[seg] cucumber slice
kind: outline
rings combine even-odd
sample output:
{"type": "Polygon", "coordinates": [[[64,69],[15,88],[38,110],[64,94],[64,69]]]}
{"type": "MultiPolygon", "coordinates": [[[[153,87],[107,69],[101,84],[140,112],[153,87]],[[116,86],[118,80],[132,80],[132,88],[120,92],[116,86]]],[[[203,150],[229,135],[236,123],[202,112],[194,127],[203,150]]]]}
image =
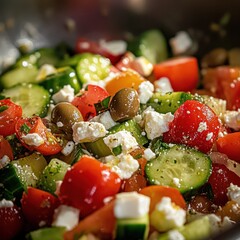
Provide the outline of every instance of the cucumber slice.
{"type": "Polygon", "coordinates": [[[29,65],[25,67],[20,67],[14,68],[6,72],[2,75],[0,79],[0,83],[1,89],[5,89],[10,88],[18,84],[23,83],[35,83],[37,82],[36,78],[38,73],[38,70],[36,66],[29,65]]]}
{"type": "Polygon", "coordinates": [[[145,216],[140,218],[126,219],[118,219],[116,223],[116,227],[115,238],[117,240],[123,240],[127,239],[136,240],[142,239],[141,240],[147,239],[148,234],[149,230],[149,219],[148,215],[145,216]]]}
{"type": "MultiPolygon", "coordinates": [[[[196,240],[209,239],[210,236],[211,238],[211,227],[210,222],[208,216],[203,216],[205,217],[200,218],[189,223],[181,227],[174,229],[175,230],[179,232],[184,238],[186,240],[196,240]]],[[[157,236],[159,237],[155,238],[158,240],[167,240],[172,239],[170,236],[169,232],[157,236]]]]}
{"type": "Polygon", "coordinates": [[[156,111],[160,113],[165,113],[169,112],[174,113],[179,107],[182,104],[186,101],[192,99],[192,95],[190,93],[182,92],[170,92],[163,95],[160,93],[154,93],[152,97],[151,97],[146,105],[146,106],[150,106],[154,108],[155,110],[156,111]]]}
{"type": "Polygon", "coordinates": [[[66,85],[70,85],[74,90],[75,93],[78,93],[80,89],[80,84],[77,79],[75,71],[70,67],[65,67],[57,69],[57,73],[47,76],[40,84],[41,85],[51,93],[49,94],[53,94],[57,92],[61,89],[66,85]]]}
{"type": "MultiPolygon", "coordinates": [[[[136,140],[140,146],[141,146],[145,145],[148,141],[148,139],[144,136],[142,134],[142,130],[138,124],[132,119],[127,121],[121,123],[121,124],[116,125],[109,129],[109,131],[108,135],[111,134],[115,133],[119,131],[125,130],[131,132],[131,133],[136,139],[136,140]]],[[[112,153],[111,151],[104,142],[102,137],[99,139],[93,142],[86,143],[84,144],[87,150],[97,157],[102,157],[110,155],[112,155],[112,153]]]]}
{"type": "Polygon", "coordinates": [[[168,55],[167,43],[165,38],[163,34],[159,30],[153,29],[148,31],[147,31],[142,34],[136,39],[128,44],[128,50],[132,52],[137,56],[143,56],[147,58],[151,63],[155,64],[167,59],[168,55]]]}
{"type": "Polygon", "coordinates": [[[1,94],[6,97],[8,97],[12,99],[12,101],[21,106],[23,110],[23,116],[26,117],[32,117],[33,115],[37,115],[41,117],[42,117],[46,116],[50,100],[50,95],[47,90],[40,86],[35,84],[25,83],[21,84],[20,84],[8,89],[4,89],[1,94]]]}
{"type": "Polygon", "coordinates": [[[56,189],[56,181],[63,180],[65,174],[70,166],[70,165],[58,159],[54,158],[50,161],[50,162],[45,168],[42,173],[40,178],[39,179],[38,184],[37,184],[40,189],[47,191],[53,194],[55,193],[56,189]]]}
{"type": "Polygon", "coordinates": [[[168,149],[164,149],[160,152],[158,157],[150,161],[146,165],[145,170],[148,182],[151,184],[170,186],[179,189],[181,193],[189,192],[200,187],[206,183],[211,173],[211,161],[208,155],[194,149],[181,145],[176,144],[168,149]],[[179,179],[179,184],[176,184],[173,179],[179,179]]]}
{"type": "Polygon", "coordinates": [[[102,56],[88,53],[84,53],[80,59],[76,67],[76,71],[79,78],[82,83],[88,83],[93,81],[97,81],[105,79],[109,74],[110,70],[110,64],[111,66],[110,60],[102,56]]]}
{"type": "Polygon", "coordinates": [[[27,234],[26,239],[31,240],[63,240],[64,238],[63,236],[66,229],[65,227],[52,227],[50,228],[44,228],[33,231],[27,234]]]}

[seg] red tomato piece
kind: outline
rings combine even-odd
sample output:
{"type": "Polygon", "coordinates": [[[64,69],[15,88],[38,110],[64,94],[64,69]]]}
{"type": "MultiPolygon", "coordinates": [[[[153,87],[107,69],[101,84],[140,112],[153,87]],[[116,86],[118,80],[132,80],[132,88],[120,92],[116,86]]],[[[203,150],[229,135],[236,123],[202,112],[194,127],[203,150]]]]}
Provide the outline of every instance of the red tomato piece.
{"type": "Polygon", "coordinates": [[[0,135],[3,135],[4,137],[12,134],[15,132],[15,125],[18,119],[21,118],[22,114],[22,107],[14,103],[9,99],[2,99],[4,100],[0,100],[0,135]]]}
{"type": "Polygon", "coordinates": [[[169,78],[171,84],[174,91],[190,91],[195,90],[198,84],[199,75],[198,70],[198,63],[196,58],[194,57],[178,57],[180,58],[175,58],[159,63],[155,65],[154,66],[153,72],[156,79],[158,79],[162,77],[166,77],[169,78]]]}
{"type": "Polygon", "coordinates": [[[78,108],[82,115],[85,121],[86,121],[95,116],[96,116],[96,112],[94,104],[100,102],[109,96],[108,92],[104,89],[96,85],[89,84],[87,87],[87,89],[79,96],[77,96],[73,99],[72,104],[78,108]]]}
{"type": "Polygon", "coordinates": [[[2,136],[0,134],[0,159],[5,155],[9,157],[10,160],[13,160],[14,156],[13,157],[13,152],[11,146],[7,140],[2,136]]]}
{"type": "Polygon", "coordinates": [[[55,137],[47,128],[40,117],[36,116],[37,117],[27,118],[22,118],[17,121],[15,128],[16,134],[21,143],[27,148],[31,151],[35,150],[39,152],[44,155],[51,155],[56,154],[62,150],[62,148],[55,137]],[[25,136],[28,134],[32,134],[35,133],[39,135],[44,141],[41,145],[30,145],[25,142],[23,138],[25,136]]]}
{"type": "Polygon", "coordinates": [[[0,236],[2,240],[10,240],[17,236],[21,231],[23,227],[23,218],[22,213],[20,208],[15,205],[12,207],[0,207],[0,236]]]}
{"type": "Polygon", "coordinates": [[[75,164],[72,167],[66,174],[61,185],[60,190],[59,198],[63,203],[74,207],[80,209],[80,217],[82,218],[86,216],[95,211],[104,205],[104,200],[106,197],[113,196],[119,192],[121,184],[121,181],[118,175],[110,170],[110,168],[105,165],[97,160],[89,156],[85,155],[75,164]]]}
{"type": "Polygon", "coordinates": [[[228,169],[225,165],[216,163],[213,163],[212,168],[212,173],[208,181],[211,185],[213,191],[214,197],[214,203],[218,205],[224,205],[228,200],[227,193],[227,189],[230,185],[230,183],[231,183],[240,187],[240,177],[233,172],[228,169]]]}
{"type": "Polygon", "coordinates": [[[235,133],[230,133],[218,139],[216,143],[218,151],[227,155],[228,157],[229,158],[236,161],[240,163],[240,132],[233,132],[235,133]]]}
{"type": "Polygon", "coordinates": [[[30,187],[28,187],[27,192],[24,192],[21,201],[21,203],[23,214],[27,221],[33,228],[37,228],[45,226],[50,226],[52,222],[54,211],[58,206],[59,202],[57,198],[51,194],[42,190],[36,188],[30,187]]]}
{"type": "Polygon", "coordinates": [[[196,148],[201,151],[205,153],[209,152],[213,146],[217,138],[220,127],[220,123],[218,118],[214,112],[206,105],[197,101],[193,100],[187,100],[178,108],[174,114],[174,119],[169,125],[169,131],[163,134],[163,141],[170,143],[175,143],[184,144],[188,146],[196,148]]]}

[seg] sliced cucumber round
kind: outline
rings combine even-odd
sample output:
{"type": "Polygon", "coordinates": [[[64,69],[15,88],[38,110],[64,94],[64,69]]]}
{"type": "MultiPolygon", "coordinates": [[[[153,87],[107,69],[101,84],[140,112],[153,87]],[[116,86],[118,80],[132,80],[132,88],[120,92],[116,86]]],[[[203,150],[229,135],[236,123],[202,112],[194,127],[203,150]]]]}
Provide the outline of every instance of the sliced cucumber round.
{"type": "Polygon", "coordinates": [[[42,117],[46,116],[50,100],[50,95],[48,91],[39,85],[27,83],[22,83],[24,84],[20,84],[8,89],[4,89],[1,94],[2,95],[11,99],[14,103],[18,104],[22,107],[23,111],[23,116],[26,117],[30,117],[34,115],[38,115],[38,116],[42,117]]]}
{"type": "Polygon", "coordinates": [[[208,155],[194,149],[181,145],[174,145],[168,149],[164,149],[160,152],[158,157],[150,161],[146,165],[145,170],[148,182],[151,184],[159,185],[163,185],[173,187],[179,189],[181,193],[191,191],[200,187],[206,183],[211,173],[211,161],[208,155]]]}

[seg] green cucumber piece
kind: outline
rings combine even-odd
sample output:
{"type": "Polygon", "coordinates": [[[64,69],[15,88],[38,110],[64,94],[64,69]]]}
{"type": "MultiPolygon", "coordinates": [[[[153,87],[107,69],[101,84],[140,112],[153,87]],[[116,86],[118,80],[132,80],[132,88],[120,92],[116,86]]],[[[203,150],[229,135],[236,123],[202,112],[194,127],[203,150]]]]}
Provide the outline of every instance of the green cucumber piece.
{"type": "Polygon", "coordinates": [[[10,88],[18,84],[23,83],[35,83],[37,82],[36,78],[38,73],[38,70],[36,66],[29,65],[25,67],[20,67],[14,68],[4,73],[0,78],[0,83],[1,89],[5,89],[10,88]]]}
{"type": "Polygon", "coordinates": [[[50,227],[48,228],[44,228],[33,231],[27,234],[26,239],[31,240],[63,240],[64,238],[64,233],[66,230],[66,228],[64,227],[50,227]]]}
{"type": "MultiPolygon", "coordinates": [[[[126,121],[114,126],[113,127],[109,129],[108,135],[124,130],[131,132],[131,133],[136,139],[136,140],[140,146],[141,146],[145,145],[148,141],[148,140],[145,135],[144,137],[142,134],[142,130],[135,120],[131,119],[131,120],[126,121]]],[[[87,150],[97,157],[104,157],[112,154],[111,150],[109,149],[105,143],[104,144],[103,138],[101,138],[93,142],[86,143],[84,144],[87,150]]]]}
{"type": "Polygon", "coordinates": [[[127,219],[117,219],[116,226],[115,239],[118,240],[123,240],[127,239],[136,240],[142,240],[147,239],[148,234],[149,230],[149,219],[148,215],[146,215],[144,216],[139,218],[127,219]]]}
{"type": "MultiPolygon", "coordinates": [[[[211,237],[211,227],[210,222],[208,216],[203,216],[205,217],[200,218],[189,223],[181,227],[174,229],[175,230],[179,232],[183,236],[185,240],[196,240],[209,239],[207,238],[211,237]]],[[[158,240],[168,240],[170,239],[169,232],[157,236],[159,237],[155,238],[158,240]]]]}
{"type": "Polygon", "coordinates": [[[133,54],[139,57],[142,56],[146,57],[151,63],[155,64],[165,60],[168,58],[168,54],[167,43],[165,38],[161,31],[160,31],[156,29],[152,29],[147,31],[143,33],[137,38],[128,44],[128,50],[132,52],[133,52],[133,54]]]}
{"type": "Polygon", "coordinates": [[[54,158],[53,158],[45,168],[42,173],[37,184],[40,189],[44,190],[53,194],[55,193],[56,189],[56,181],[63,180],[65,174],[70,166],[70,165],[58,159],[54,158]]]}
{"type": "Polygon", "coordinates": [[[25,83],[21,84],[20,84],[8,89],[4,89],[1,94],[6,97],[8,97],[12,99],[12,101],[21,106],[23,110],[23,116],[26,117],[32,117],[33,115],[37,115],[41,117],[45,117],[47,113],[50,100],[50,95],[47,90],[40,86],[35,84],[25,83]]]}
{"type": "Polygon", "coordinates": [[[42,86],[50,92],[50,94],[53,94],[57,92],[62,89],[65,85],[70,85],[74,90],[75,94],[79,92],[80,88],[80,84],[77,79],[75,71],[70,67],[63,67],[57,69],[57,73],[49,75],[39,84],[42,86]]]}
{"type": "Polygon", "coordinates": [[[99,55],[88,53],[84,53],[79,60],[76,69],[77,74],[81,83],[88,83],[93,81],[97,81],[105,79],[109,74],[110,70],[110,66],[111,64],[109,59],[99,55]]]}
{"type": "Polygon", "coordinates": [[[77,54],[69,58],[64,59],[64,60],[59,63],[59,67],[69,66],[73,68],[75,68],[80,60],[80,59],[84,58],[85,54],[77,54]]]}
{"type": "Polygon", "coordinates": [[[159,112],[160,113],[165,113],[170,112],[173,114],[179,107],[182,104],[186,101],[192,99],[192,95],[190,93],[182,92],[171,92],[164,94],[164,95],[160,93],[154,93],[152,97],[151,97],[146,105],[146,106],[150,106],[155,109],[155,111],[159,112]]]}
{"type": "Polygon", "coordinates": [[[179,189],[181,193],[189,192],[200,187],[206,183],[211,173],[211,161],[208,155],[196,150],[192,148],[187,147],[183,145],[177,145],[177,144],[167,149],[160,150],[158,157],[146,163],[145,171],[147,179],[150,184],[170,186],[179,189]],[[173,180],[175,178],[181,180],[179,185],[175,184],[173,180]]]}

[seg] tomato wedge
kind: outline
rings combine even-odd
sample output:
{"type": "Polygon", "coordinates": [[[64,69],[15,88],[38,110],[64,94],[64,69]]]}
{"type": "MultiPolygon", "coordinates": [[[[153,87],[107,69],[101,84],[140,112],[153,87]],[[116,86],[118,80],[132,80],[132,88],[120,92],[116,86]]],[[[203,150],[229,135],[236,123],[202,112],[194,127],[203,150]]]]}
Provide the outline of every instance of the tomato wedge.
{"type": "Polygon", "coordinates": [[[194,57],[178,57],[180,58],[175,58],[167,60],[158,64],[154,65],[153,72],[156,79],[158,79],[162,77],[166,77],[169,78],[171,84],[174,91],[191,91],[197,88],[199,78],[198,67],[198,63],[196,58],[194,57]]]}
{"type": "Polygon", "coordinates": [[[39,152],[44,155],[51,155],[56,154],[62,150],[62,148],[55,137],[47,128],[40,117],[36,116],[37,117],[27,118],[22,118],[17,121],[15,128],[16,134],[23,146],[32,151],[35,150],[39,152]],[[42,140],[41,143],[34,143],[34,141],[31,143],[27,143],[25,142],[27,141],[23,139],[29,134],[35,134],[42,140]]]}
{"type": "Polygon", "coordinates": [[[0,160],[4,155],[5,157],[5,155],[9,157],[10,160],[13,160],[14,156],[13,157],[13,152],[11,146],[7,140],[2,136],[0,134],[0,160]]]}
{"type": "Polygon", "coordinates": [[[15,132],[15,125],[18,119],[21,118],[22,114],[22,107],[14,103],[9,99],[2,99],[4,100],[0,100],[0,135],[3,135],[4,137],[12,134],[15,132]]]}

